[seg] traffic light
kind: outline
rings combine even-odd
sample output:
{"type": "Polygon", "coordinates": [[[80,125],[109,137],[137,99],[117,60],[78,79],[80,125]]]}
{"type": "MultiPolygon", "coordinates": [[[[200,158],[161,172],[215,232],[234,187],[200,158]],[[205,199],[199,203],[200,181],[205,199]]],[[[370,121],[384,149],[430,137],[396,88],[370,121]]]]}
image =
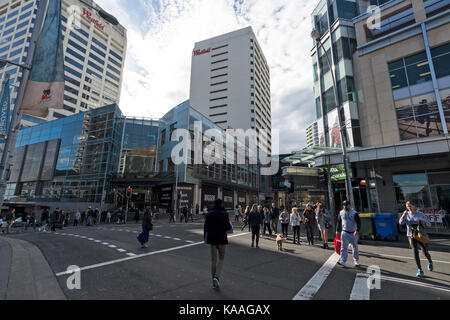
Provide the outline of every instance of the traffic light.
{"type": "Polygon", "coordinates": [[[319,169],[319,182],[324,185],[327,185],[328,183],[328,173],[326,169],[319,169]]]}
{"type": "Polygon", "coordinates": [[[132,194],[132,190],[131,187],[128,187],[126,191],[126,195],[128,199],[130,199],[132,194]]]}

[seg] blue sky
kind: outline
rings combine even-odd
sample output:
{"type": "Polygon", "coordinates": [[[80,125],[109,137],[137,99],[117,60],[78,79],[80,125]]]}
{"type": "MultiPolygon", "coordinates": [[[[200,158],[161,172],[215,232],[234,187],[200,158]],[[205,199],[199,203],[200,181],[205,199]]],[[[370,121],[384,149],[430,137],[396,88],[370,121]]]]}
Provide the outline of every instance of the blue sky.
{"type": "Polygon", "coordinates": [[[313,0],[129,0],[96,0],[102,7],[115,16],[128,31],[127,55],[120,106],[124,113],[131,116],[160,117],[172,108],[189,97],[191,54],[195,42],[252,25],[270,67],[271,75],[272,107],[272,127],[280,131],[280,152],[289,152],[301,149],[306,145],[305,127],[315,120],[315,106],[313,94],[313,82],[310,52],[313,43],[310,38],[311,22],[310,15],[318,1],[313,0]]]}

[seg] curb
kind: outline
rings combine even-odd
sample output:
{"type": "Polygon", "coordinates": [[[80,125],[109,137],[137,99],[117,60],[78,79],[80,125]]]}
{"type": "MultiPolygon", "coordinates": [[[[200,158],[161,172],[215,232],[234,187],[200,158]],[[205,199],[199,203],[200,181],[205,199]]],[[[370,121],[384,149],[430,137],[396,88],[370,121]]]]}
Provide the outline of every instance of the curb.
{"type": "Polygon", "coordinates": [[[34,245],[28,242],[22,240],[10,238],[3,238],[10,246],[12,254],[9,278],[6,293],[5,300],[67,300],[58,282],[54,273],[41,251],[34,245]]]}

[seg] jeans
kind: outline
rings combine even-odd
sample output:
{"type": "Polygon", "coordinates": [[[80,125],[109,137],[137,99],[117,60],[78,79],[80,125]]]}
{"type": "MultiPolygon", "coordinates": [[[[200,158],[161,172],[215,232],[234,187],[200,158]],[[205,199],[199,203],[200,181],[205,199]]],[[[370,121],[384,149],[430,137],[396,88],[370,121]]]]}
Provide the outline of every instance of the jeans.
{"type": "Polygon", "coordinates": [[[211,245],[211,270],[212,278],[216,277],[219,278],[221,274],[226,250],[226,245],[211,245]]]}
{"type": "Polygon", "coordinates": [[[147,228],[143,227],[142,229],[142,233],[137,237],[138,240],[142,245],[148,243],[149,241],[149,230],[147,228]]]}
{"type": "Polygon", "coordinates": [[[358,238],[352,233],[348,233],[343,231],[341,235],[341,261],[344,265],[347,261],[348,255],[348,248],[349,244],[351,244],[353,249],[353,254],[355,263],[358,263],[359,259],[358,242],[358,238]]]}
{"type": "Polygon", "coordinates": [[[289,223],[285,224],[281,223],[283,224],[281,224],[283,237],[287,238],[288,236],[289,223]]]}
{"type": "Polygon", "coordinates": [[[305,226],[307,234],[308,243],[312,244],[313,246],[314,244],[314,233],[313,228],[310,224],[306,223],[305,226]]]}
{"type": "Polygon", "coordinates": [[[419,245],[420,245],[425,256],[429,262],[430,263],[432,263],[432,259],[430,254],[428,250],[428,246],[423,244],[423,243],[413,238],[410,238],[410,239],[414,254],[414,256],[418,269],[422,270],[421,263],[419,255],[419,245]]]}
{"type": "Polygon", "coordinates": [[[297,240],[299,244],[300,242],[300,226],[294,226],[293,228],[294,238],[293,242],[295,243],[295,240],[297,236],[297,240]]]}
{"type": "Polygon", "coordinates": [[[274,219],[272,220],[271,221],[271,227],[274,233],[277,234],[278,232],[278,219],[274,219]]]}
{"type": "Polygon", "coordinates": [[[271,234],[272,236],[272,232],[271,228],[270,223],[264,223],[264,227],[263,232],[264,236],[266,234],[266,230],[268,230],[270,236],[271,234]]]}
{"type": "Polygon", "coordinates": [[[252,231],[252,245],[254,242],[256,237],[256,244],[258,247],[259,241],[260,227],[258,226],[253,226],[251,227],[252,231]]]}

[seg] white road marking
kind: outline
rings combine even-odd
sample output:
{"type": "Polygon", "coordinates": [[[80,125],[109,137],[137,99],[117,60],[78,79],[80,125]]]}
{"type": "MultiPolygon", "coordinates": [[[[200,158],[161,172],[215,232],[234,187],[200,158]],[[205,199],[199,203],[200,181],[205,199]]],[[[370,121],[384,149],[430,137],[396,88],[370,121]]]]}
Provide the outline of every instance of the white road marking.
{"type": "MultiPolygon", "coordinates": [[[[170,252],[204,244],[203,240],[202,242],[199,242],[191,244],[176,247],[162,250],[149,253],[138,255],[127,253],[131,257],[111,261],[83,267],[78,270],[83,271],[87,270],[94,269],[106,266],[120,263],[132,260],[150,256],[162,253],[170,252]]],[[[63,271],[65,272],[56,273],[56,276],[60,276],[67,275],[73,273],[73,271],[63,271]]],[[[250,233],[243,233],[235,235],[227,237],[230,239],[231,238],[247,235],[250,233]]]]}
{"type": "Polygon", "coordinates": [[[165,239],[170,239],[172,238],[168,236],[164,236],[165,239]]]}
{"type": "Polygon", "coordinates": [[[114,245],[110,245],[108,247],[112,248],[116,248],[118,247],[114,245]]]}
{"type": "Polygon", "coordinates": [[[350,300],[370,300],[370,287],[369,287],[367,282],[369,278],[369,274],[364,274],[358,273],[356,276],[353,288],[350,296],[350,300]]]}
{"type": "Polygon", "coordinates": [[[441,286],[422,282],[404,279],[391,277],[381,276],[381,280],[389,281],[394,282],[398,282],[403,284],[407,284],[416,286],[429,288],[443,291],[448,292],[450,292],[450,287],[441,286]]]}
{"type": "Polygon", "coordinates": [[[162,235],[155,235],[158,237],[162,237],[162,235]]]}
{"type": "Polygon", "coordinates": [[[94,241],[94,239],[92,238],[88,238],[89,241],[94,241]]]}
{"type": "MultiPolygon", "coordinates": [[[[378,257],[387,257],[403,259],[414,260],[414,258],[413,257],[409,257],[392,255],[377,254],[373,254],[362,252],[361,252],[358,254],[365,256],[377,258],[378,257]]],[[[448,261],[434,260],[433,258],[433,263],[439,263],[450,264],[450,262],[448,261]]],[[[427,259],[423,259],[423,258],[420,260],[424,261],[428,261],[427,259]]]]}
{"type": "Polygon", "coordinates": [[[96,243],[100,243],[102,241],[98,240],[95,240],[96,243]]]}
{"type": "Polygon", "coordinates": [[[194,241],[186,240],[187,243],[194,243],[194,241]]]}
{"type": "Polygon", "coordinates": [[[128,256],[133,257],[137,255],[133,253],[127,253],[128,256]]]}
{"type": "Polygon", "coordinates": [[[181,239],[177,238],[172,238],[177,241],[181,241],[181,239]]]}
{"type": "Polygon", "coordinates": [[[108,245],[110,244],[105,242],[103,243],[101,244],[103,245],[108,245]]]}
{"type": "Polygon", "coordinates": [[[122,252],[126,252],[126,250],[122,249],[117,249],[117,251],[122,252]]]}
{"type": "Polygon", "coordinates": [[[329,275],[340,258],[338,254],[334,253],[325,263],[319,270],[309,281],[299,292],[292,300],[311,300],[318,291],[325,281],[329,275]]]}

